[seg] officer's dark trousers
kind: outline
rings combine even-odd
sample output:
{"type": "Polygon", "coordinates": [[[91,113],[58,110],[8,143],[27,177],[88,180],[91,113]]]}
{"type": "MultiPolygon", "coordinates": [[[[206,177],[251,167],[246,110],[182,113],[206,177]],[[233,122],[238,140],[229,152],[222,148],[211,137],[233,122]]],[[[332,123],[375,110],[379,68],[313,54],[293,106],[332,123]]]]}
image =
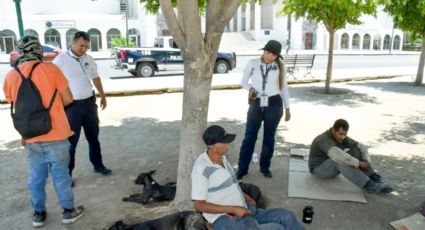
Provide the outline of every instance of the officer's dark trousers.
{"type": "Polygon", "coordinates": [[[89,146],[89,157],[91,162],[95,168],[100,168],[104,167],[102,160],[100,144],[98,139],[99,133],[99,121],[97,111],[97,106],[92,98],[81,100],[76,100],[65,109],[67,117],[74,135],[68,138],[71,145],[70,148],[70,155],[69,172],[72,177],[72,172],[75,166],[75,159],[76,149],[80,135],[82,126],[84,129],[84,133],[88,142],[89,146]]]}
{"type": "Polygon", "coordinates": [[[268,170],[270,166],[272,157],[274,152],[275,136],[277,127],[283,114],[283,108],[281,95],[269,96],[268,107],[260,107],[260,101],[258,98],[250,103],[250,105],[247,116],[247,120],[245,134],[240,151],[238,170],[244,173],[248,171],[249,165],[254,151],[258,133],[262,123],[264,124],[263,142],[260,157],[260,170],[268,170]]]}

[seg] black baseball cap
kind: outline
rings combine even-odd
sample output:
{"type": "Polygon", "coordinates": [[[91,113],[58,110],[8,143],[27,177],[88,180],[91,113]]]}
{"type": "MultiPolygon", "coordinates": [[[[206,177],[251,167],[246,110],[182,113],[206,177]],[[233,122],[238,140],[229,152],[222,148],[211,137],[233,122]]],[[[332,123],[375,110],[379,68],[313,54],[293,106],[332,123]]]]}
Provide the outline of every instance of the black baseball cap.
{"type": "Polygon", "coordinates": [[[212,125],[205,130],[202,137],[206,145],[213,145],[217,143],[229,143],[233,142],[236,136],[236,134],[230,134],[226,133],[225,129],[220,126],[216,125],[212,125]]]}

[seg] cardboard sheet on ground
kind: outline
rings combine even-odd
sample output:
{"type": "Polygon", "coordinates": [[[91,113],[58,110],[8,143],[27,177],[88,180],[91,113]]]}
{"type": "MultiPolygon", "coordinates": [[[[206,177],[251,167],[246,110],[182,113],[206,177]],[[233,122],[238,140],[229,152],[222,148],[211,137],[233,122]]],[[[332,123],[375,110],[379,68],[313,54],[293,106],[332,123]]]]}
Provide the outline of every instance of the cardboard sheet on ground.
{"type": "Polygon", "coordinates": [[[327,200],[332,200],[349,201],[367,203],[362,190],[353,184],[344,177],[340,175],[330,180],[323,180],[312,176],[308,170],[307,162],[305,160],[290,158],[289,171],[288,197],[296,197],[316,199],[327,200]]]}
{"type": "Polygon", "coordinates": [[[394,228],[398,230],[421,230],[425,229],[425,218],[422,214],[418,213],[416,213],[406,218],[391,222],[390,225],[394,228]]]}

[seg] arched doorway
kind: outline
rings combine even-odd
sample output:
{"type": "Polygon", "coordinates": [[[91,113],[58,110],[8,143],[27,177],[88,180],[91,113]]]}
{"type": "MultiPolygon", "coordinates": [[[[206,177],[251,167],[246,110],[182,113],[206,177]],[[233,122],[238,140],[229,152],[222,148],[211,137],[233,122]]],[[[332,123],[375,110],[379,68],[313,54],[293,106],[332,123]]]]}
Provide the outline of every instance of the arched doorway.
{"type": "Polygon", "coordinates": [[[363,38],[363,45],[362,49],[364,50],[368,50],[370,49],[371,39],[370,35],[369,34],[365,34],[363,38]]]}
{"type": "Polygon", "coordinates": [[[117,39],[121,38],[121,34],[119,30],[115,28],[111,28],[113,29],[108,30],[107,35],[107,48],[109,49],[113,47],[113,40],[119,38],[117,39]]]}
{"type": "Polygon", "coordinates": [[[341,37],[341,49],[348,49],[349,47],[349,35],[346,33],[344,33],[341,37]]]}
{"type": "Polygon", "coordinates": [[[17,40],[16,35],[12,30],[9,30],[7,29],[0,32],[0,51],[8,54],[9,53],[13,50],[15,49],[17,40]]]}
{"type": "Polygon", "coordinates": [[[53,45],[53,46],[61,48],[61,38],[59,32],[55,29],[48,29],[45,33],[44,35],[45,41],[46,44],[53,45]]]}
{"type": "Polygon", "coordinates": [[[131,29],[129,29],[128,34],[129,38],[129,42],[132,43],[133,43],[138,47],[140,47],[140,33],[137,29],[133,28],[131,29]]]}
{"type": "Polygon", "coordinates": [[[90,42],[89,46],[91,51],[94,52],[98,51],[102,49],[102,44],[101,33],[98,29],[92,28],[94,29],[91,29],[87,32],[90,36],[90,42]]]}
{"type": "Polygon", "coordinates": [[[373,50],[380,50],[381,48],[381,39],[380,35],[375,35],[373,42],[373,50]]]}
{"type": "Polygon", "coordinates": [[[76,32],[77,32],[79,31],[75,28],[73,28],[69,29],[66,33],[66,42],[67,48],[69,48],[73,41],[74,36],[76,32]]]}
{"type": "Polygon", "coordinates": [[[391,46],[391,39],[389,35],[385,35],[384,40],[383,49],[385,50],[389,50],[391,46]]]}
{"type": "Polygon", "coordinates": [[[400,48],[400,37],[401,36],[397,35],[394,37],[393,46],[393,50],[399,50],[400,48]]]}
{"type": "Polygon", "coordinates": [[[39,37],[38,33],[34,30],[32,29],[28,29],[24,31],[24,36],[33,36],[38,38],[39,37]]]}
{"type": "Polygon", "coordinates": [[[304,43],[304,47],[306,50],[311,49],[313,49],[313,33],[311,32],[307,32],[306,34],[305,32],[304,43]]]}
{"type": "Polygon", "coordinates": [[[352,49],[358,49],[356,50],[360,49],[360,38],[359,34],[354,34],[352,40],[352,49]]]}

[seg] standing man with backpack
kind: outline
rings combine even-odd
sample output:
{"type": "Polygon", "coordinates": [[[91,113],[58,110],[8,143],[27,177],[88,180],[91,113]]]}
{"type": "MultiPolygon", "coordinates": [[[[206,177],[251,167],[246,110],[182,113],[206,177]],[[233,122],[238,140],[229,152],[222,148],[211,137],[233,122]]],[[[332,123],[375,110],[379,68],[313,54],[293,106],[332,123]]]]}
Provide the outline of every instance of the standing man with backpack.
{"type": "Polygon", "coordinates": [[[75,165],[75,161],[76,147],[78,143],[82,126],[84,129],[84,133],[89,145],[89,158],[94,168],[94,172],[99,173],[106,176],[110,174],[111,170],[103,165],[100,143],[98,139],[99,133],[99,120],[97,110],[96,98],[94,94],[92,82],[101,96],[100,104],[101,108],[105,109],[107,105],[106,98],[103,89],[102,83],[98,73],[96,64],[94,60],[91,56],[86,54],[89,44],[90,38],[89,34],[83,31],[79,31],[75,33],[71,47],[65,52],[55,58],[53,62],[60,68],[70,83],[70,88],[74,98],[74,102],[70,105],[66,107],[66,113],[72,130],[74,131],[74,135],[69,138],[71,145],[69,152],[70,156],[69,172],[71,176],[75,165]]]}
{"type": "Polygon", "coordinates": [[[31,196],[31,202],[34,212],[32,219],[35,227],[43,226],[46,218],[46,196],[45,185],[50,171],[60,205],[64,209],[62,223],[67,224],[74,222],[84,214],[84,206],[74,207],[74,198],[71,186],[72,179],[68,173],[69,155],[69,145],[68,138],[73,134],[63,108],[74,100],[66,79],[60,70],[54,64],[41,62],[43,53],[41,45],[36,37],[26,36],[18,41],[17,46],[20,57],[19,62],[14,69],[8,72],[4,81],[3,88],[6,99],[11,105],[11,114],[15,129],[21,134],[28,162],[28,185],[31,196]]]}

